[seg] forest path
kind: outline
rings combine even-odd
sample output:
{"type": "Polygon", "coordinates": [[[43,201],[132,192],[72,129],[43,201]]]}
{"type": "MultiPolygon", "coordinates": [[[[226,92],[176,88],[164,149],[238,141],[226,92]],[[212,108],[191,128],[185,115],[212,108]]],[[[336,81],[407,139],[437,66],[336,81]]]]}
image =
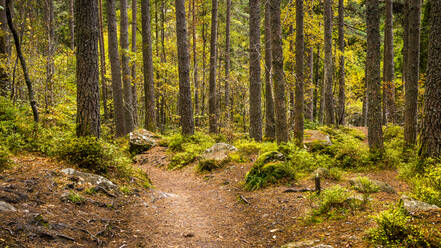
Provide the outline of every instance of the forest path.
{"type": "Polygon", "coordinates": [[[165,148],[157,147],[145,154],[147,161],[142,162],[141,168],[147,172],[154,186],[150,199],[144,199],[145,211],[138,211],[133,213],[132,224],[143,230],[150,239],[150,247],[249,247],[248,238],[253,239],[254,235],[248,235],[244,222],[245,218],[244,214],[238,210],[237,205],[242,205],[237,200],[237,195],[220,185],[209,183],[201,176],[196,174],[192,166],[176,171],[167,170],[166,166],[158,167],[160,160],[166,158],[165,148]]]}

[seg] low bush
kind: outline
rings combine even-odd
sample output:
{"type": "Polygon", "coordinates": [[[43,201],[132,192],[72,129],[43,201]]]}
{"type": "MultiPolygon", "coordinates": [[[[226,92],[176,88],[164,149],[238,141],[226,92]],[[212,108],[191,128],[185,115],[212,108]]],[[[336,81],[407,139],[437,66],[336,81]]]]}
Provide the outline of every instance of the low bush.
{"type": "Polygon", "coordinates": [[[257,142],[253,140],[241,139],[235,141],[233,145],[239,150],[233,154],[232,155],[232,159],[233,161],[242,162],[247,162],[249,161],[251,156],[261,154],[272,151],[277,151],[278,148],[276,143],[267,141],[265,142],[257,142]]]}
{"type": "Polygon", "coordinates": [[[356,182],[352,185],[352,188],[361,193],[364,193],[369,194],[379,192],[380,188],[367,177],[362,177],[360,176],[356,178],[356,182]]]}
{"type": "Polygon", "coordinates": [[[310,200],[311,198],[316,205],[310,214],[310,217],[312,221],[320,222],[322,217],[334,219],[340,218],[346,214],[348,210],[354,210],[360,207],[362,203],[362,201],[352,197],[349,197],[352,195],[347,190],[339,185],[337,185],[330,188],[324,190],[318,195],[314,193],[309,196],[310,200]]]}
{"type": "Polygon", "coordinates": [[[0,171],[1,171],[6,168],[7,168],[10,163],[9,155],[9,151],[4,146],[0,145],[0,171]]]}
{"type": "Polygon", "coordinates": [[[421,229],[417,226],[410,223],[411,218],[403,207],[402,202],[399,205],[388,210],[382,212],[378,215],[374,217],[377,227],[373,228],[368,231],[367,238],[371,243],[377,247],[427,247],[431,247],[430,243],[426,241],[421,229]]]}
{"type": "Polygon", "coordinates": [[[424,173],[416,177],[416,178],[413,182],[413,196],[418,199],[428,203],[436,205],[441,207],[441,163],[438,162],[428,167],[424,173]]]}
{"type": "Polygon", "coordinates": [[[367,146],[356,139],[349,135],[343,134],[337,139],[333,140],[333,144],[325,149],[324,152],[335,158],[335,166],[342,168],[348,169],[353,168],[363,167],[367,166],[371,164],[371,155],[367,146]]]}
{"type": "Polygon", "coordinates": [[[273,184],[279,183],[284,181],[287,182],[295,180],[295,173],[294,169],[287,164],[284,160],[284,155],[275,151],[271,152],[267,152],[261,155],[256,161],[250,171],[246,174],[245,179],[245,189],[250,191],[259,189],[267,186],[273,184]]]}

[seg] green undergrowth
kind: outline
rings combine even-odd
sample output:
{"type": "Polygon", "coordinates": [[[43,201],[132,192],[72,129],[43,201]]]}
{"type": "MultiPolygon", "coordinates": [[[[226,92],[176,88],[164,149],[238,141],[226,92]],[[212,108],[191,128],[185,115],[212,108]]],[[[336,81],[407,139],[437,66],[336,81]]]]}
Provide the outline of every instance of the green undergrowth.
{"type": "Polygon", "coordinates": [[[0,172],[5,169],[8,168],[11,162],[9,156],[10,156],[9,151],[7,148],[1,145],[0,146],[0,172]]]}
{"type": "Polygon", "coordinates": [[[365,194],[375,193],[379,192],[380,188],[375,184],[367,177],[362,177],[361,176],[357,177],[357,183],[352,186],[353,189],[361,193],[367,193],[365,194]]]}
{"type": "Polygon", "coordinates": [[[245,176],[245,184],[244,188],[247,190],[256,190],[267,186],[267,185],[284,182],[289,182],[295,180],[295,172],[293,168],[288,165],[285,161],[285,156],[281,153],[274,151],[264,153],[257,159],[252,168],[245,176]]]}
{"type": "Polygon", "coordinates": [[[392,248],[407,247],[440,247],[439,242],[439,236],[437,239],[430,230],[425,230],[430,227],[422,224],[415,223],[414,218],[410,216],[404,208],[401,200],[398,205],[393,207],[388,210],[384,211],[373,217],[377,225],[375,228],[369,229],[366,235],[367,240],[375,247],[388,247],[392,248]]]}
{"type": "Polygon", "coordinates": [[[56,157],[89,172],[96,173],[117,180],[121,183],[128,183],[135,178],[138,184],[146,187],[150,187],[150,182],[147,175],[143,172],[131,166],[131,161],[127,151],[128,143],[126,138],[116,140],[110,137],[108,128],[103,124],[103,138],[99,139],[92,137],[85,137],[77,138],[74,133],[75,127],[75,123],[68,120],[75,120],[75,109],[71,109],[65,104],[61,104],[52,112],[58,114],[41,114],[41,119],[40,123],[34,123],[32,119],[32,114],[27,108],[22,105],[15,106],[7,99],[0,97],[0,143],[1,144],[0,158],[6,157],[8,152],[14,153],[29,152],[35,152],[45,156],[56,157]]]}
{"type": "Polygon", "coordinates": [[[215,143],[215,139],[209,135],[205,134],[201,132],[197,132],[191,136],[184,136],[181,134],[176,134],[168,136],[163,137],[161,145],[168,147],[172,155],[171,160],[168,168],[174,170],[179,169],[191,163],[197,159],[200,155],[203,152],[210,147],[215,143]]]}
{"type": "Polygon", "coordinates": [[[337,185],[324,190],[320,194],[312,193],[307,197],[312,201],[314,206],[307,218],[308,221],[315,222],[321,222],[325,219],[339,219],[343,218],[350,211],[354,211],[363,207],[367,202],[353,197],[352,198],[350,192],[346,189],[339,185],[337,185]]]}

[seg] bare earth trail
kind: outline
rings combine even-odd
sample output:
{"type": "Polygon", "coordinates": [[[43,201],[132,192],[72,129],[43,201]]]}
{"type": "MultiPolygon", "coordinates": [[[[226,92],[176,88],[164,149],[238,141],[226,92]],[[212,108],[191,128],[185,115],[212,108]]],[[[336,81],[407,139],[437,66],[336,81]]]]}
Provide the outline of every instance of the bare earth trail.
{"type": "MultiPolygon", "coordinates": [[[[176,171],[170,171],[165,167],[160,168],[148,162],[141,166],[148,174],[154,186],[150,199],[144,199],[145,211],[133,213],[133,224],[144,229],[151,242],[149,247],[250,247],[250,240],[255,238],[247,233],[246,224],[239,220],[245,220],[246,216],[240,211],[243,204],[237,201],[235,194],[217,185],[207,182],[203,176],[197,175],[191,167],[176,171]]],[[[165,156],[164,151],[160,148],[154,148],[147,156],[154,156],[157,151],[165,156]]]]}

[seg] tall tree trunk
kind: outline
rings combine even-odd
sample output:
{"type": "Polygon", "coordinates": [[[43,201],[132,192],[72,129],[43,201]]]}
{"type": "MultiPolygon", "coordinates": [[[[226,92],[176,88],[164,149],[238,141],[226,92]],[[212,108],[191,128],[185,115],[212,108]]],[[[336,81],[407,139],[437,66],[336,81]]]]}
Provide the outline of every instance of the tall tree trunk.
{"type": "Polygon", "coordinates": [[[48,37],[47,44],[47,58],[46,71],[45,94],[45,109],[47,113],[52,105],[53,107],[53,77],[55,70],[54,60],[55,46],[55,37],[54,14],[54,4],[53,0],[46,0],[47,7],[46,11],[47,39],[48,37]]]}
{"type": "Polygon", "coordinates": [[[124,98],[124,115],[126,130],[126,134],[134,130],[134,114],[132,104],[133,102],[132,89],[130,77],[129,58],[128,51],[129,53],[129,42],[128,25],[127,4],[127,0],[120,0],[120,37],[121,57],[122,77],[124,98]]]}
{"type": "Polygon", "coordinates": [[[25,60],[22,53],[21,46],[18,35],[14,27],[12,20],[11,12],[10,8],[11,6],[11,2],[10,0],[6,0],[5,4],[7,20],[9,28],[10,29],[13,36],[17,54],[21,64],[25,80],[28,90],[28,96],[33,115],[34,121],[34,122],[38,122],[39,120],[39,115],[36,101],[34,97],[34,92],[31,80],[30,80],[25,60]]]}
{"type": "MultiPolygon", "coordinates": [[[[167,58],[165,50],[165,15],[167,10],[166,9],[166,2],[167,1],[163,0],[161,2],[161,54],[161,62],[165,64],[166,62],[167,64],[167,58]]],[[[164,129],[166,124],[166,120],[165,103],[164,90],[162,84],[157,86],[160,88],[160,94],[159,92],[160,98],[159,115],[159,126],[162,133],[164,129]]],[[[165,72],[164,77],[164,81],[168,80],[167,79],[167,72],[165,72]]]]}
{"type": "Polygon", "coordinates": [[[324,72],[325,101],[324,108],[325,106],[325,124],[331,125],[335,123],[334,109],[333,92],[333,74],[332,43],[332,28],[333,24],[332,21],[333,17],[332,4],[331,0],[324,0],[324,22],[325,28],[324,35],[325,33],[324,42],[325,49],[324,72]]]}
{"type": "Polygon", "coordinates": [[[428,77],[425,85],[424,108],[424,113],[421,136],[420,140],[421,140],[420,154],[423,158],[428,157],[433,157],[435,158],[441,156],[441,77],[441,1],[431,1],[430,20],[431,25],[429,42],[428,77]]]}
{"type": "MultiPolygon", "coordinates": [[[[203,116],[205,115],[206,97],[206,45],[207,41],[206,34],[206,26],[205,21],[203,21],[202,26],[202,38],[203,42],[202,57],[202,77],[201,96],[201,115],[203,116]]],[[[206,13],[205,7],[204,5],[202,6],[203,10],[203,14],[202,16],[204,17],[206,13]]]]}
{"type": "Polygon", "coordinates": [[[142,45],[144,73],[144,81],[145,103],[145,121],[144,125],[145,129],[151,131],[155,131],[156,127],[155,120],[155,100],[154,89],[153,70],[152,51],[151,28],[150,5],[150,0],[141,0],[142,22],[142,45]]]}
{"type": "Polygon", "coordinates": [[[275,93],[275,110],[276,118],[275,122],[276,134],[276,139],[278,143],[284,142],[288,142],[288,131],[286,114],[285,93],[285,80],[283,70],[283,57],[282,40],[281,31],[280,8],[280,0],[270,0],[271,18],[271,28],[272,50],[272,72],[273,70],[272,78],[274,83],[275,93]]]}
{"type": "Polygon", "coordinates": [[[125,123],[123,98],[121,78],[120,62],[118,52],[118,43],[116,18],[115,9],[115,0],[107,0],[107,11],[108,33],[108,46],[109,58],[111,67],[112,81],[112,87],[114,110],[115,116],[116,136],[119,137],[123,136],[127,133],[125,123]]]}
{"type": "Polygon", "coordinates": [[[187,41],[187,31],[186,27],[185,6],[185,0],[175,0],[176,8],[176,29],[177,33],[178,55],[179,86],[179,104],[180,120],[182,128],[182,135],[190,135],[194,134],[193,110],[191,98],[190,77],[190,60],[187,41]]]}
{"type": "Polygon", "coordinates": [[[403,29],[403,43],[402,54],[403,58],[402,75],[404,84],[407,80],[407,71],[408,55],[408,51],[409,31],[409,1],[405,0],[403,6],[403,21],[402,25],[403,29]]]}
{"type": "Polygon", "coordinates": [[[71,41],[71,50],[74,50],[75,48],[75,31],[74,8],[74,0],[70,0],[70,17],[69,21],[71,41]]]}
{"type": "MultiPolygon", "coordinates": [[[[290,131],[294,129],[295,109],[295,102],[294,98],[295,92],[295,86],[296,82],[295,77],[296,74],[295,69],[295,65],[292,61],[288,61],[287,64],[287,68],[289,72],[292,76],[290,81],[288,81],[289,102],[289,106],[288,129],[290,131]]],[[[288,49],[290,54],[294,54],[295,53],[294,48],[294,40],[290,38],[288,49]]],[[[293,36],[294,30],[292,25],[289,26],[288,36],[293,36]]]]}
{"type": "MultiPolygon", "coordinates": [[[[231,13],[230,15],[231,7],[231,0],[226,0],[227,4],[226,15],[226,41],[225,62],[225,105],[227,120],[229,121],[231,116],[230,115],[231,110],[230,103],[230,23],[231,13]]],[[[259,43],[259,48],[260,46],[260,41],[259,43]]],[[[259,53],[259,58],[260,56],[260,51],[259,53]]],[[[259,16],[259,20],[260,22],[260,18],[259,16]]],[[[259,75],[260,77],[260,72],[259,75]]]]}
{"type": "MultiPolygon", "coordinates": [[[[134,124],[137,125],[138,121],[138,114],[137,116],[138,110],[137,90],[136,75],[136,65],[135,61],[133,61],[131,69],[131,73],[132,83],[131,87],[132,95],[132,106],[133,110],[134,124]]],[[[137,22],[137,0],[132,0],[132,39],[131,50],[133,54],[136,54],[137,50],[136,44],[137,22]]],[[[151,19],[150,17],[149,20],[151,19]]],[[[150,40],[151,42],[151,37],[150,40]]]]}
{"type": "MultiPolygon", "coordinates": [[[[319,108],[318,119],[320,124],[324,124],[325,106],[325,90],[324,79],[322,78],[317,78],[318,82],[317,84],[319,87],[320,92],[319,103],[319,108]]],[[[320,57],[320,46],[318,46],[317,51],[318,57],[320,57]]]]}
{"type": "Polygon", "coordinates": [[[339,97],[338,106],[337,125],[345,125],[345,98],[346,100],[345,91],[345,61],[344,52],[345,48],[344,33],[344,0],[339,0],[338,13],[338,42],[340,55],[339,58],[339,97]]]}
{"type": "Polygon", "coordinates": [[[197,52],[196,27],[196,5],[195,0],[192,0],[192,30],[193,50],[193,57],[194,77],[194,91],[195,111],[195,125],[198,126],[199,124],[199,108],[200,110],[199,101],[199,88],[198,73],[197,56],[197,52]]]}
{"type": "MultiPolygon", "coordinates": [[[[4,8],[0,10],[0,20],[1,24],[0,37],[0,59],[2,60],[7,58],[8,57],[7,40],[7,21],[5,9],[4,8]]],[[[9,81],[7,72],[5,67],[1,65],[0,70],[0,96],[2,96],[6,97],[8,94],[9,81]]],[[[0,6],[5,6],[5,0],[0,0],[0,6]]],[[[13,90],[11,86],[11,93],[12,91],[13,90]]]]}
{"type": "Polygon", "coordinates": [[[296,0],[296,77],[295,100],[295,110],[294,135],[295,141],[300,147],[303,143],[304,123],[304,30],[304,25],[303,0],[296,0]]]}
{"type": "Polygon", "coordinates": [[[314,89],[315,91],[314,82],[315,82],[314,75],[314,57],[313,46],[310,46],[309,51],[308,57],[309,81],[309,95],[310,97],[306,107],[306,118],[310,121],[314,121],[314,89]]]}
{"type": "Polygon", "coordinates": [[[265,136],[271,140],[275,138],[275,128],[274,105],[273,92],[271,78],[272,59],[271,42],[271,20],[270,5],[269,1],[265,1],[265,17],[264,23],[265,34],[264,36],[265,40],[265,122],[265,136]]]}
{"type": "Polygon", "coordinates": [[[217,0],[212,0],[212,4],[211,29],[210,52],[210,64],[209,87],[209,133],[217,133],[218,131],[217,123],[218,113],[217,99],[216,86],[216,72],[217,56],[216,52],[217,42],[217,0]]]}
{"type": "Polygon", "coordinates": [[[416,144],[417,132],[417,106],[419,71],[420,43],[420,32],[421,10],[421,0],[416,0],[412,1],[409,1],[408,23],[409,27],[408,48],[407,75],[405,86],[405,113],[404,136],[405,141],[407,146],[411,146],[416,144]]]}
{"type": "Polygon", "coordinates": [[[382,152],[383,150],[382,121],[381,110],[381,89],[380,66],[380,61],[381,57],[380,52],[380,43],[379,20],[379,0],[367,0],[367,8],[366,12],[367,20],[367,52],[366,65],[368,93],[368,138],[370,150],[373,152],[382,152]]]}
{"type": "Polygon", "coordinates": [[[77,81],[77,120],[76,118],[77,127],[76,132],[77,136],[94,136],[99,138],[100,134],[99,80],[98,49],[99,31],[98,24],[98,10],[97,1],[83,0],[77,0],[75,7],[75,18],[77,30],[75,34],[77,51],[76,53],[77,61],[76,73],[77,81]]]}
{"type": "Polygon", "coordinates": [[[392,0],[386,0],[386,16],[384,32],[384,51],[383,74],[383,112],[384,118],[383,122],[386,123],[390,121],[396,123],[395,112],[395,100],[394,69],[394,59],[393,36],[393,4],[392,0]]]}
{"type": "Polygon", "coordinates": [[[107,120],[110,116],[107,104],[108,92],[107,86],[106,69],[105,49],[104,45],[103,24],[102,1],[102,0],[99,0],[98,4],[99,12],[99,38],[100,60],[100,67],[101,83],[102,101],[104,112],[104,120],[107,120]]]}
{"type": "Polygon", "coordinates": [[[249,3],[250,18],[249,25],[250,53],[249,51],[250,61],[250,67],[249,72],[250,80],[250,84],[249,88],[250,96],[249,103],[250,101],[250,137],[258,141],[262,141],[262,124],[261,101],[261,80],[260,76],[261,72],[260,63],[260,9],[259,0],[250,0],[249,3]]]}

